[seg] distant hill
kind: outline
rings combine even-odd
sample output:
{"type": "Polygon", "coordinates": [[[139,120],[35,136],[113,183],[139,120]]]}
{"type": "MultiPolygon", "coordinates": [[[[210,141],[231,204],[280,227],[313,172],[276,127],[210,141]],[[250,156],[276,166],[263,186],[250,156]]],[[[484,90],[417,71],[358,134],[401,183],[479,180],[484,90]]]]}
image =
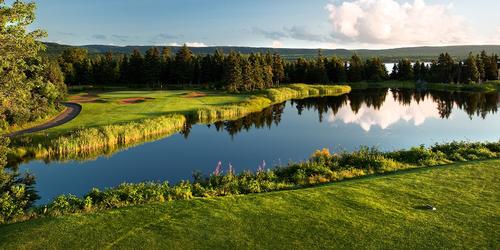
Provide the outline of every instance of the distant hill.
{"type": "MultiPolygon", "coordinates": [[[[362,49],[358,50],[336,49],[322,49],[322,55],[329,56],[349,57],[355,52],[363,58],[374,57],[374,56],[382,58],[386,62],[397,60],[403,58],[416,59],[428,61],[436,58],[441,52],[447,52],[456,58],[465,58],[471,52],[476,54],[484,50],[489,54],[493,53],[500,54],[500,45],[464,45],[462,46],[434,46],[412,47],[374,50],[362,49]]],[[[217,49],[222,49],[225,53],[234,50],[244,54],[255,53],[265,53],[266,51],[277,52],[285,58],[290,59],[295,59],[300,57],[309,58],[317,57],[318,49],[282,48],[247,47],[229,46],[214,46],[212,47],[191,47],[190,49],[197,54],[205,54],[212,53],[217,49]]],[[[108,52],[115,54],[128,54],[132,53],[133,49],[139,49],[143,54],[148,49],[155,46],[121,46],[99,45],[95,45],[73,46],[54,43],[45,43],[47,47],[46,53],[50,57],[55,57],[61,54],[64,49],[75,47],[79,47],[87,49],[90,54],[102,54],[108,52]]],[[[180,48],[177,46],[169,46],[174,54],[180,48]]],[[[162,46],[155,47],[161,48],[162,46]]]]}

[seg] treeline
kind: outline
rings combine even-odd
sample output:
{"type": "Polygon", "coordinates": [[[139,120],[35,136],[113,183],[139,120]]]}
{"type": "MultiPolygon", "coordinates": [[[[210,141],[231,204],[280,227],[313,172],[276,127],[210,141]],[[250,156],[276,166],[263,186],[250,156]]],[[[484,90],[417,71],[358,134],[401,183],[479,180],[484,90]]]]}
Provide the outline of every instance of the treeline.
{"type": "Polygon", "coordinates": [[[59,63],[68,83],[72,85],[89,84],[110,85],[115,84],[120,85],[137,86],[160,87],[168,84],[172,85],[195,84],[208,84],[217,88],[224,88],[232,92],[262,89],[276,85],[285,79],[284,60],[277,54],[253,54],[245,56],[233,51],[226,55],[218,49],[213,55],[194,55],[187,46],[183,46],[176,54],[172,56],[169,48],[165,47],[161,52],[156,48],[148,49],[144,57],[138,50],[134,50],[132,54],[119,57],[114,57],[111,53],[107,53],[94,59],[89,58],[86,50],[77,48],[64,51],[59,59],[59,63]]]}
{"type": "Polygon", "coordinates": [[[411,80],[432,82],[445,83],[479,83],[491,80],[498,80],[498,64],[499,60],[498,55],[494,54],[489,57],[484,50],[480,54],[476,55],[470,53],[467,59],[463,61],[454,60],[448,53],[440,54],[437,60],[432,61],[430,65],[424,63],[418,62],[413,63],[406,59],[401,60],[394,65],[391,75],[391,79],[398,80],[411,80]]]}
{"type": "Polygon", "coordinates": [[[319,50],[317,58],[313,60],[308,60],[301,58],[294,61],[286,61],[277,53],[253,54],[245,55],[232,51],[228,54],[224,54],[221,50],[216,50],[214,54],[195,55],[187,46],[183,46],[176,54],[171,54],[170,48],[165,47],[161,51],[155,47],[151,48],[143,55],[137,49],[130,55],[117,56],[110,53],[91,59],[85,49],[75,48],[64,51],[59,59],[60,66],[65,75],[66,82],[72,85],[92,84],[105,85],[117,85],[159,87],[170,85],[203,84],[216,88],[224,88],[231,92],[246,91],[266,88],[278,85],[283,82],[291,83],[295,82],[310,83],[337,83],[367,81],[376,82],[392,79],[397,80],[409,80],[445,83],[470,83],[498,79],[498,55],[489,56],[484,52],[476,56],[471,54],[466,61],[456,61],[448,54],[442,54],[429,64],[418,62],[413,63],[406,59],[401,60],[395,65],[390,75],[380,58],[370,58],[363,61],[358,55],[354,54],[347,60],[337,57],[325,58],[319,50]]]}

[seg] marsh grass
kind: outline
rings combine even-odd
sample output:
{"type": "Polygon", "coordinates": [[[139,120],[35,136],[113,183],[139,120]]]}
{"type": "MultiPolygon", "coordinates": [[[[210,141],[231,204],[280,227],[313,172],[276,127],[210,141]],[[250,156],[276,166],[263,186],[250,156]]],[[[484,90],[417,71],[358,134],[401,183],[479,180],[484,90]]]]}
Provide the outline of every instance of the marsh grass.
{"type": "MultiPolygon", "coordinates": [[[[60,160],[67,159],[82,159],[95,157],[96,153],[114,152],[119,149],[129,145],[149,139],[153,139],[159,136],[164,137],[173,134],[182,130],[186,123],[186,117],[182,115],[168,115],[136,122],[132,122],[116,125],[109,125],[93,128],[83,128],[75,131],[67,135],[60,136],[55,138],[39,138],[35,141],[27,142],[23,142],[31,146],[17,147],[12,153],[20,158],[29,157],[34,157],[38,159],[56,159],[60,160]]],[[[29,140],[29,137],[16,139],[17,144],[22,144],[23,140],[29,140]]]]}

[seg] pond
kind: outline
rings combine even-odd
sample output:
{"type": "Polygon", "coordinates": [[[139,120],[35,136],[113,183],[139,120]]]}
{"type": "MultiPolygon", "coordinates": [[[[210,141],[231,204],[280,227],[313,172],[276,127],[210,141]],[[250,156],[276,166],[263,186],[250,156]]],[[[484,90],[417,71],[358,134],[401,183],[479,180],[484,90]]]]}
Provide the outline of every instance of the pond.
{"type": "Polygon", "coordinates": [[[193,171],[198,170],[205,174],[211,173],[220,160],[226,169],[230,162],[238,172],[247,169],[255,171],[265,161],[267,168],[293,161],[300,161],[308,158],[314,150],[324,148],[335,151],[342,150],[353,150],[362,145],[378,147],[383,150],[401,149],[423,144],[427,145],[458,140],[483,141],[496,141],[500,138],[499,131],[500,117],[498,113],[499,93],[470,93],[385,89],[355,90],[349,94],[337,97],[328,97],[294,100],[275,105],[264,110],[235,121],[229,121],[208,125],[192,125],[189,130],[157,141],[146,143],[117,153],[109,157],[103,156],[91,161],[80,162],[76,161],[43,163],[43,161],[33,161],[20,166],[21,171],[28,171],[36,176],[37,182],[36,188],[42,198],[38,203],[42,204],[61,194],[70,193],[81,196],[94,187],[102,188],[114,186],[124,182],[157,181],[167,180],[174,182],[184,179],[190,179],[193,171]]]}

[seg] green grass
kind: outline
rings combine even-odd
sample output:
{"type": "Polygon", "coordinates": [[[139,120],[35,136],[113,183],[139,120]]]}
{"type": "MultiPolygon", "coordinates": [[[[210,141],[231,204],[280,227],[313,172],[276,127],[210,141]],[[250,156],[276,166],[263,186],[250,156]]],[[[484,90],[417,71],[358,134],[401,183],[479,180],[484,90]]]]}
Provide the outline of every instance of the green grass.
{"type": "Polygon", "coordinates": [[[244,94],[232,95],[221,92],[207,91],[202,91],[206,96],[194,98],[186,98],[186,95],[192,91],[178,90],[168,90],[166,91],[115,91],[99,93],[97,98],[105,102],[100,103],[82,103],[83,109],[80,115],[69,123],[51,129],[43,132],[56,135],[69,132],[83,127],[85,128],[98,127],[108,125],[121,124],[129,122],[135,122],[175,113],[188,114],[206,106],[231,104],[243,101],[249,97],[249,94],[244,94]],[[134,97],[139,97],[154,98],[141,103],[129,104],[121,104],[120,100],[134,97]]]}
{"type": "Polygon", "coordinates": [[[485,161],[455,164],[439,167],[403,171],[396,174],[381,175],[342,182],[311,188],[261,194],[177,201],[166,203],[128,207],[89,214],[79,214],[45,218],[14,224],[0,226],[0,247],[5,249],[30,248],[50,249],[55,248],[85,249],[100,248],[135,249],[153,248],[172,249],[236,249],[240,248],[261,249],[359,248],[390,249],[396,248],[431,249],[499,249],[500,214],[499,183],[497,177],[500,173],[500,160],[485,161]],[[437,211],[419,210],[414,207],[429,204],[437,206],[437,211]]]}

